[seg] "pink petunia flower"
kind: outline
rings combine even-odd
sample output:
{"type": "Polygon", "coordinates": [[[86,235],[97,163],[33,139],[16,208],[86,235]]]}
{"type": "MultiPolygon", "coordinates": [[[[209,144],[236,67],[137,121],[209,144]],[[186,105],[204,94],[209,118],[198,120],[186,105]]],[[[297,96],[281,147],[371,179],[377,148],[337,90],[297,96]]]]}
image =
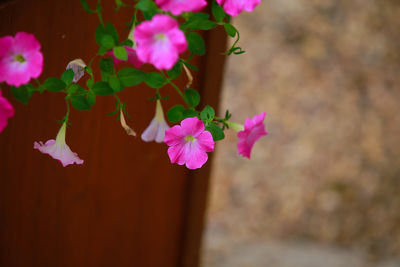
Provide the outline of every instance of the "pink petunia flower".
{"type": "Polygon", "coordinates": [[[250,12],[259,4],[260,4],[261,0],[216,0],[219,5],[222,6],[226,13],[232,16],[236,16],[240,14],[243,10],[250,12]]]}
{"type": "Polygon", "coordinates": [[[204,0],[156,0],[156,4],[163,10],[167,12],[171,12],[174,16],[178,16],[183,12],[190,12],[194,11],[195,12],[200,10],[206,6],[207,2],[204,0]]]}
{"type": "Polygon", "coordinates": [[[8,123],[8,119],[13,116],[14,116],[14,111],[13,107],[6,98],[2,96],[2,93],[0,89],[0,133],[2,132],[7,125],[8,123]]]}
{"type": "Polygon", "coordinates": [[[156,109],[155,116],[152,120],[150,124],[142,134],[141,139],[146,142],[155,141],[158,143],[160,143],[164,141],[165,133],[165,131],[169,129],[170,128],[166,122],[164,117],[164,113],[161,104],[160,100],[157,100],[156,105],[156,109]]]}
{"type": "Polygon", "coordinates": [[[38,149],[41,153],[48,154],[53,158],[59,161],[65,167],[68,165],[75,163],[78,164],[83,164],[84,161],[78,157],[77,153],[72,152],[68,145],[67,145],[65,141],[66,127],[66,122],[64,122],[57,135],[55,140],[51,139],[44,144],[41,142],[34,142],[34,149],[38,149]]]}
{"type": "Polygon", "coordinates": [[[33,34],[22,32],[18,32],[14,38],[11,36],[7,36],[0,38],[0,82],[4,81],[8,84],[18,87],[29,82],[31,78],[36,78],[40,76],[43,68],[43,56],[40,50],[40,44],[33,34]]]}
{"type": "Polygon", "coordinates": [[[69,62],[66,68],[67,69],[72,69],[74,73],[74,75],[73,82],[75,83],[79,81],[83,76],[85,72],[85,68],[86,66],[85,62],[81,59],[76,59],[74,60],[69,62]]]}
{"type": "Polygon", "coordinates": [[[179,54],[187,50],[187,42],[184,33],[179,28],[179,23],[168,15],[158,14],[153,17],[151,21],[146,21],[137,26],[134,31],[134,36],[137,46],[136,50],[139,60],[145,63],[151,63],[158,69],[168,69],[172,68],[179,58],[179,54]]]}
{"type": "Polygon", "coordinates": [[[254,144],[257,140],[263,136],[269,133],[265,130],[264,119],[267,113],[263,112],[263,113],[256,115],[252,118],[248,118],[245,120],[244,129],[241,126],[242,129],[233,123],[228,123],[229,126],[235,130],[239,130],[237,134],[239,140],[237,144],[238,154],[248,158],[250,158],[251,151],[254,144]]]}
{"type": "Polygon", "coordinates": [[[204,163],[208,160],[208,156],[206,152],[213,152],[215,143],[210,132],[205,130],[204,123],[196,117],[191,118],[187,118],[181,121],[181,125],[177,125],[165,131],[165,135],[164,142],[169,146],[168,153],[171,163],[176,163],[180,165],[185,164],[188,169],[196,169],[202,167],[204,163]]]}
{"type": "MultiPolygon", "coordinates": [[[[124,46],[125,50],[126,49],[128,56],[127,62],[132,65],[136,68],[140,68],[142,66],[143,62],[139,60],[135,49],[128,46],[124,46]]],[[[107,52],[107,55],[111,55],[113,56],[113,60],[114,66],[115,66],[124,61],[119,59],[114,56],[114,52],[111,50],[107,52]]]]}

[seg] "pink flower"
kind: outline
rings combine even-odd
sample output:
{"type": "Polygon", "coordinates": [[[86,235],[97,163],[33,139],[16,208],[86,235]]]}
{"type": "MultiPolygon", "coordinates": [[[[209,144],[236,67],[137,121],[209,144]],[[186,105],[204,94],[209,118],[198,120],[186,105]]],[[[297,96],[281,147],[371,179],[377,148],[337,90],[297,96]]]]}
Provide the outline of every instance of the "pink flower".
{"type": "MultiPolygon", "coordinates": [[[[139,60],[135,49],[128,46],[124,46],[125,50],[126,49],[128,56],[127,62],[130,64],[132,64],[135,68],[139,68],[142,66],[143,62],[139,60]]],[[[107,52],[108,55],[112,55],[113,57],[114,66],[116,66],[120,63],[124,61],[115,57],[113,52],[112,50],[107,52]]]]}
{"type": "Polygon", "coordinates": [[[7,125],[8,123],[8,119],[13,116],[14,116],[14,110],[12,106],[7,99],[3,97],[1,91],[0,92],[0,132],[2,132],[7,125]]]}
{"type": "Polygon", "coordinates": [[[208,4],[205,0],[156,0],[156,4],[163,10],[168,12],[169,10],[174,16],[178,16],[183,12],[199,11],[200,10],[208,4]]]}
{"type": "Polygon", "coordinates": [[[44,154],[48,154],[55,159],[59,161],[65,167],[68,165],[75,163],[78,164],[83,164],[84,161],[78,157],[77,153],[72,152],[68,145],[67,145],[65,141],[66,127],[66,122],[64,122],[57,135],[56,140],[50,139],[44,144],[41,142],[34,142],[34,149],[37,149],[44,154]]]}
{"type": "Polygon", "coordinates": [[[137,26],[134,31],[134,38],[137,44],[137,48],[136,50],[139,60],[145,63],[151,63],[158,69],[170,69],[177,61],[180,53],[186,51],[187,47],[186,39],[184,33],[179,28],[178,22],[169,16],[161,14],[158,14],[153,17],[151,21],[146,21],[137,26]]]}
{"type": "Polygon", "coordinates": [[[206,152],[212,152],[214,149],[214,142],[211,133],[205,130],[204,123],[196,117],[183,119],[181,125],[177,125],[165,131],[165,135],[164,142],[169,146],[168,153],[171,163],[177,163],[180,165],[186,164],[186,167],[190,169],[196,169],[201,167],[208,160],[208,156],[206,152]]]}
{"type": "Polygon", "coordinates": [[[238,150],[238,154],[248,158],[250,158],[251,151],[254,144],[257,140],[263,136],[269,133],[265,130],[264,119],[266,114],[264,111],[263,113],[256,115],[252,118],[246,118],[244,126],[244,130],[239,131],[237,135],[239,139],[237,146],[238,150]]]}
{"type": "Polygon", "coordinates": [[[232,16],[236,16],[240,14],[243,10],[250,12],[259,4],[260,4],[261,0],[216,0],[219,5],[222,6],[226,13],[232,16]]]}
{"type": "Polygon", "coordinates": [[[156,109],[155,116],[152,120],[150,124],[142,134],[141,139],[146,142],[155,141],[158,143],[160,143],[164,141],[165,133],[165,131],[169,129],[170,128],[166,122],[165,120],[163,111],[160,100],[157,100],[156,105],[156,109]]]}
{"type": "Polygon", "coordinates": [[[31,78],[37,78],[41,74],[43,67],[43,56],[40,50],[40,44],[32,33],[18,32],[14,38],[11,36],[7,36],[0,38],[0,82],[4,81],[10,85],[18,87],[23,84],[28,83],[31,78]]]}

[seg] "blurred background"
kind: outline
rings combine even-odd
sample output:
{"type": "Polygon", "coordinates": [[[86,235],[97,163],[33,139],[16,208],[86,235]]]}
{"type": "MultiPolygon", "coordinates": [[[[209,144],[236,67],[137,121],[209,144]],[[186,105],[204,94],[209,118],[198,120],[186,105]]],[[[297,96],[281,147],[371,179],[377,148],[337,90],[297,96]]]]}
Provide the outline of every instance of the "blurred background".
{"type": "Polygon", "coordinates": [[[260,139],[253,149],[251,161],[237,156],[235,132],[228,133],[226,141],[217,144],[213,166],[206,230],[204,235],[202,267],[246,266],[301,267],[400,266],[400,115],[400,0],[265,0],[251,13],[245,13],[235,18],[234,23],[241,33],[240,45],[248,52],[242,55],[228,57],[221,107],[231,109],[234,121],[243,123],[246,118],[267,111],[266,124],[269,135],[260,139]]]}

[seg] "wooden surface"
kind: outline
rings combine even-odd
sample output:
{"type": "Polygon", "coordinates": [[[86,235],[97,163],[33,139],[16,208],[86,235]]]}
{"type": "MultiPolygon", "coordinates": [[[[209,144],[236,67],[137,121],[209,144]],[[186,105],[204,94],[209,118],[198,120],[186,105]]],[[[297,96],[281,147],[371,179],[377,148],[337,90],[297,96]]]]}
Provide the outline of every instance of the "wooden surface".
{"type": "MultiPolygon", "coordinates": [[[[185,167],[169,164],[166,144],[147,143],[127,135],[114,118],[107,115],[115,107],[112,97],[97,97],[97,103],[91,111],[71,111],[71,126],[67,130],[66,140],[72,150],[85,160],[84,165],[63,168],[59,162],[33,149],[33,142],[54,139],[60,126],[56,121],[62,119],[66,111],[62,95],[49,93],[35,94],[27,107],[12,98],[7,87],[2,93],[9,98],[16,110],[16,114],[0,137],[0,266],[196,266],[198,257],[208,181],[210,161],[206,164],[204,169],[190,172],[185,167]]],[[[0,36],[13,35],[20,31],[32,32],[41,43],[45,66],[40,81],[49,76],[60,76],[69,60],[82,57],[87,63],[97,48],[94,38],[94,31],[98,23],[96,16],[84,12],[77,1],[22,0],[0,5],[0,36]]],[[[223,61],[217,50],[225,45],[225,35],[220,33],[206,35],[208,49],[214,56],[194,59],[193,64],[200,66],[199,72],[195,73],[194,88],[199,89],[203,97],[203,103],[217,104],[223,61]]],[[[143,86],[126,89],[119,97],[128,104],[127,109],[131,116],[127,121],[139,134],[146,128],[154,114],[154,105],[148,102],[148,98],[154,96],[154,90],[143,86]]],[[[104,20],[115,23],[121,37],[128,33],[124,23],[130,19],[130,10],[114,12],[113,1],[106,1],[104,20]]],[[[163,103],[165,110],[178,100],[172,88],[166,87],[161,90],[162,95],[170,95],[170,100],[163,103]]],[[[182,87],[186,81],[182,78],[178,83],[182,87]]]]}

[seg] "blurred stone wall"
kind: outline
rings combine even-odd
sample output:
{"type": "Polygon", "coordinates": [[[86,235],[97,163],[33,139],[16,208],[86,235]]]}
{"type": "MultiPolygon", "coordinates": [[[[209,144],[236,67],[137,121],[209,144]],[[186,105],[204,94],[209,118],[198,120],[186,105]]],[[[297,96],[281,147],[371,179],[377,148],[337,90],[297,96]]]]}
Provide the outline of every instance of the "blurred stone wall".
{"type": "Polygon", "coordinates": [[[376,259],[400,253],[400,0],[264,0],[253,12],[240,15],[233,21],[241,35],[240,45],[247,51],[244,55],[229,56],[224,84],[222,106],[232,111],[234,121],[243,122],[245,118],[267,111],[266,124],[269,135],[260,139],[253,149],[251,161],[236,155],[236,137],[234,133],[227,134],[227,139],[218,143],[213,168],[211,193],[209,203],[205,250],[216,255],[223,253],[230,244],[252,239],[311,240],[323,243],[363,249],[376,259]]]}

